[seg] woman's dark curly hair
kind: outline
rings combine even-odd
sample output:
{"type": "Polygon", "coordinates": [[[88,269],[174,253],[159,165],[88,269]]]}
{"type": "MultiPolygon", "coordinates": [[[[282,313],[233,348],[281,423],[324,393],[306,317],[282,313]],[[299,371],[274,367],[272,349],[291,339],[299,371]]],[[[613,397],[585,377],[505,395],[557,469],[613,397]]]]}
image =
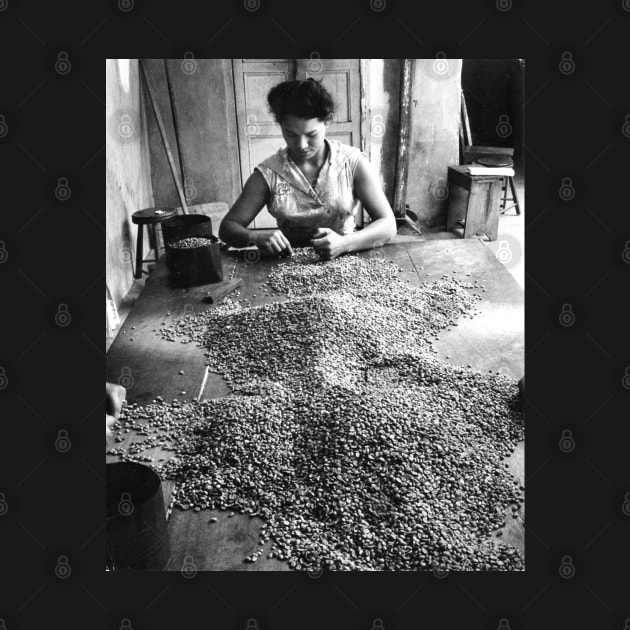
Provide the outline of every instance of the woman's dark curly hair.
{"type": "Polygon", "coordinates": [[[305,80],[286,81],[275,86],[269,91],[267,98],[270,110],[276,121],[281,124],[287,115],[292,115],[304,119],[316,118],[320,120],[326,119],[334,110],[334,103],[331,95],[319,81],[310,78],[305,80]]]}

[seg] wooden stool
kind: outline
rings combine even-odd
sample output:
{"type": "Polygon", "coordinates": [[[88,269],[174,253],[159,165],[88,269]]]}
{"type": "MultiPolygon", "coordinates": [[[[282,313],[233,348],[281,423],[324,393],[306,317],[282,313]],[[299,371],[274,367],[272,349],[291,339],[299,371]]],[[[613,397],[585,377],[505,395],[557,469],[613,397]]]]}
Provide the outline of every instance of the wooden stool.
{"type": "Polygon", "coordinates": [[[502,182],[506,179],[504,175],[492,175],[488,174],[472,175],[466,172],[469,165],[448,166],[448,179],[449,203],[446,229],[466,238],[470,238],[483,233],[492,241],[496,240],[498,235],[499,209],[502,182]]]}
{"type": "MultiPolygon", "coordinates": [[[[503,214],[508,210],[515,208],[517,215],[520,215],[520,208],[515,186],[512,176],[505,176],[502,186],[502,196],[500,213],[503,214]],[[513,202],[508,208],[507,203],[508,199],[513,202]],[[508,198],[508,186],[512,196],[508,198]]],[[[490,167],[505,167],[514,168],[514,163],[509,155],[492,155],[490,156],[482,156],[477,159],[477,163],[490,167]]]]}
{"type": "Polygon", "coordinates": [[[157,263],[159,257],[158,246],[158,241],[156,231],[156,225],[177,215],[177,208],[167,207],[157,207],[144,209],[137,211],[132,214],[132,219],[133,223],[138,225],[136,251],[136,266],[134,275],[136,279],[141,278],[143,270],[142,265],[146,262],[153,262],[157,263]],[[155,259],[143,259],[143,226],[146,225],[150,243],[155,255],[155,259]]]}

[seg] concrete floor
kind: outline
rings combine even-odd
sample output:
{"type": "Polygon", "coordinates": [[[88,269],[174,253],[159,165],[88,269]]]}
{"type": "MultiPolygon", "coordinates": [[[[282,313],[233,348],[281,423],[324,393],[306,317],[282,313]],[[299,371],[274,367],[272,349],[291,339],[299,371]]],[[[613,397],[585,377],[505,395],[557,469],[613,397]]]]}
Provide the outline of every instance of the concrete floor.
{"type": "MultiPolygon", "coordinates": [[[[517,216],[514,208],[499,216],[499,228],[497,240],[492,242],[482,241],[497,257],[520,286],[524,289],[524,213],[525,199],[524,180],[523,175],[518,175],[514,178],[521,213],[517,216]]],[[[446,232],[444,226],[427,230],[419,234],[409,226],[404,224],[399,227],[398,233],[392,242],[401,242],[413,240],[422,240],[450,238],[457,238],[454,234],[446,232]]],[[[118,311],[120,323],[113,333],[111,337],[106,337],[106,352],[107,352],[136,300],[141,292],[147,277],[143,275],[141,279],[136,279],[118,311]]]]}

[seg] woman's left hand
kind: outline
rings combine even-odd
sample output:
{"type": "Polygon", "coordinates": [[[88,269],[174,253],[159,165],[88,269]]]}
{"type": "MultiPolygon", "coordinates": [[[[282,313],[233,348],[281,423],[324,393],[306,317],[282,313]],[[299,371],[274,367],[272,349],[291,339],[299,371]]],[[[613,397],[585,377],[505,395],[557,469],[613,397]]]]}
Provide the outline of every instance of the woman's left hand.
{"type": "Polygon", "coordinates": [[[311,240],[311,245],[320,256],[326,260],[331,260],[346,252],[346,249],[344,237],[330,228],[323,228],[319,227],[314,233],[311,240]]]}

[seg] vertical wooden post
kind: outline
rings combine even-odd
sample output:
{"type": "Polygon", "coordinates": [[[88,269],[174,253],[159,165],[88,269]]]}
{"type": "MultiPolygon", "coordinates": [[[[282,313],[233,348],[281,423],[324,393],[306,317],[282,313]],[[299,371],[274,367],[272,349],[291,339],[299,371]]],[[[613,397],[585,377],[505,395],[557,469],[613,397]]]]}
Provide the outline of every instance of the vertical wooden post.
{"type": "Polygon", "coordinates": [[[409,159],[410,116],[413,72],[415,67],[415,59],[404,59],[402,64],[401,73],[400,114],[400,129],[397,153],[394,199],[394,213],[396,218],[401,219],[406,217],[406,195],[409,159]]]}

